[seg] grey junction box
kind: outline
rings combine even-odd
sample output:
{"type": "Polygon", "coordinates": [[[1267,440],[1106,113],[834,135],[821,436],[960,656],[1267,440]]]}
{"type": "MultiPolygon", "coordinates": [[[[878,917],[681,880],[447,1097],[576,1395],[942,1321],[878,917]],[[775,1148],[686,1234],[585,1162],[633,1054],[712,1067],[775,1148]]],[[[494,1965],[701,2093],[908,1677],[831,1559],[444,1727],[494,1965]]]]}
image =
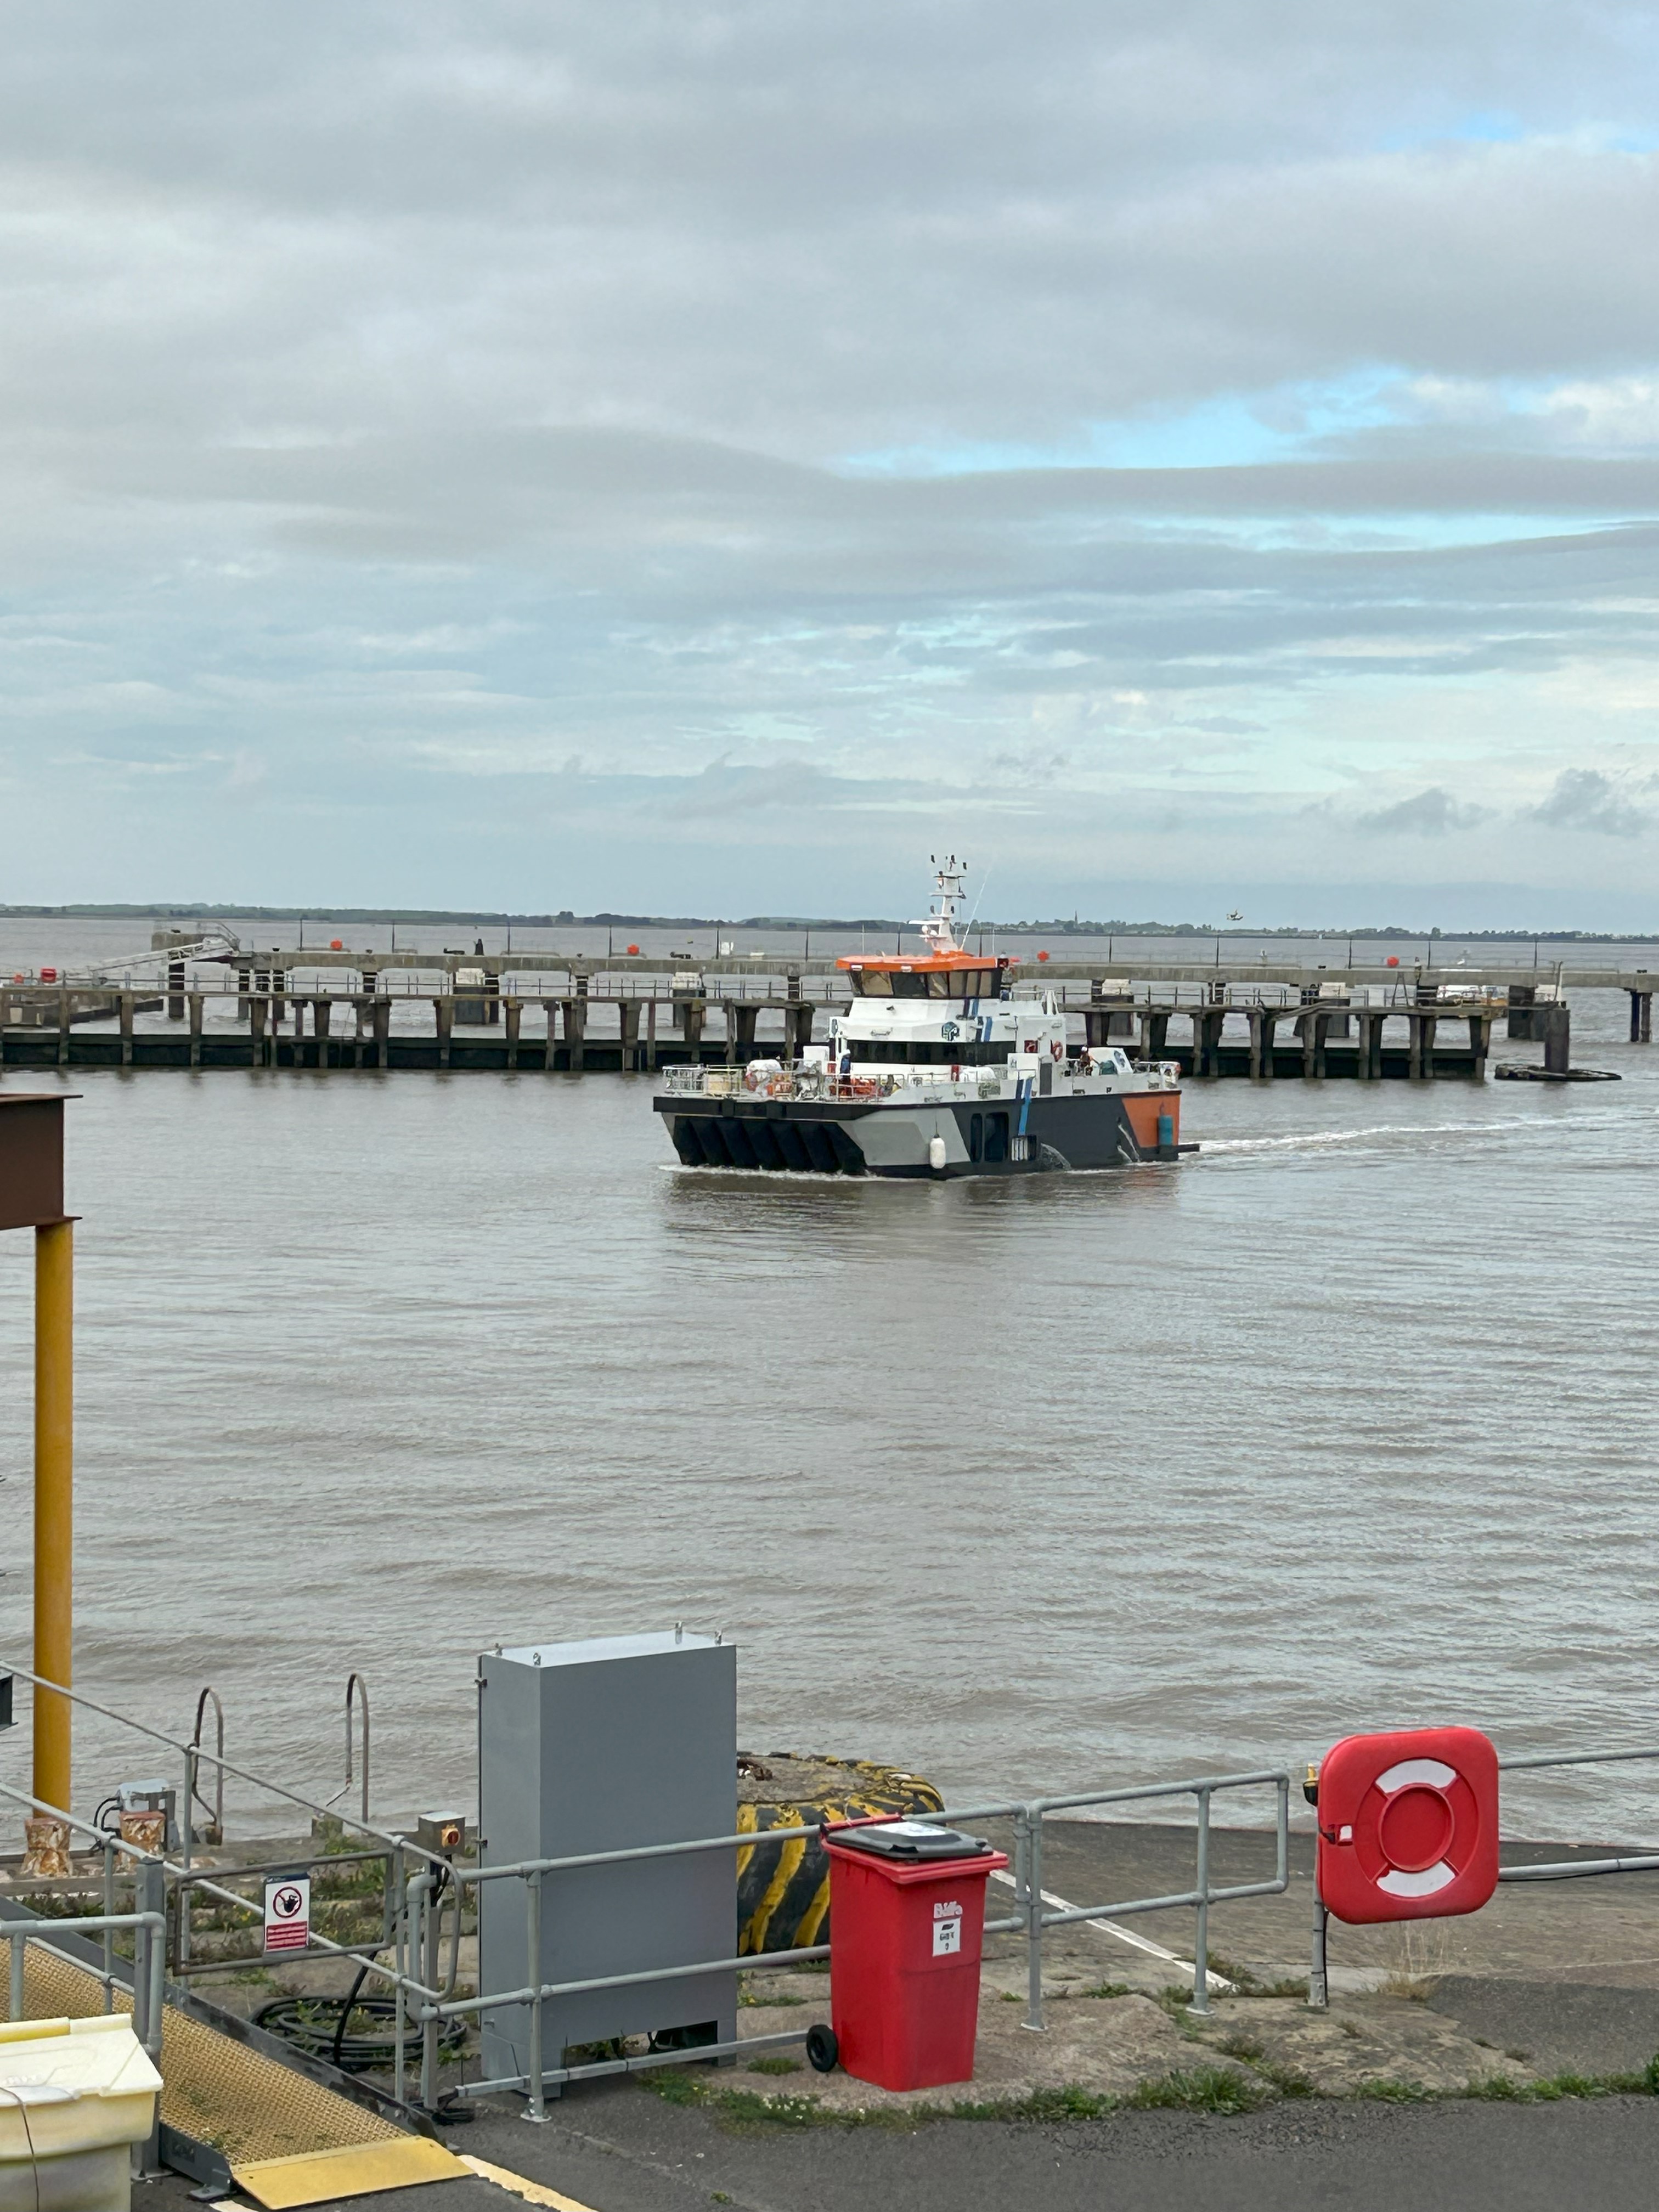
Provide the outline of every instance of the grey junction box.
{"type": "MultiPolygon", "coordinates": [[[[672,1632],[502,1650],[479,1659],[479,1860],[484,1867],[732,1834],[736,1825],[736,1647],[711,1637],[672,1632]]],[[[732,1959],[737,1945],[735,1852],[729,1849],[544,1875],[539,1985],[732,1959]]],[[[721,2042],[736,2039],[736,1969],[544,2000],[543,2065],[559,2068],[566,2047],[632,2034],[711,2025],[721,2042]]],[[[532,1987],[526,1883],[510,1876],[479,1884],[479,1993],[532,1987]]],[[[529,2007],[525,2004],[488,2010],[481,2021],[484,2079],[526,2074],[529,2063],[529,2007]]]]}

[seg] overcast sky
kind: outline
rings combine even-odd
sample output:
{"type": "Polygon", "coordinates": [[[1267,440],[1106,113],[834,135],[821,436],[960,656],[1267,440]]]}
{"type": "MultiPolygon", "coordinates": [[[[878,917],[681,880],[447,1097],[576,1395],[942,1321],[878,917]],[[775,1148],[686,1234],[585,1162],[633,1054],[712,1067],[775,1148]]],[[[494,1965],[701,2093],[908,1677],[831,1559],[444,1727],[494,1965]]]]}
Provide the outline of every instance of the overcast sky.
{"type": "Polygon", "coordinates": [[[0,901],[157,897],[724,913],[911,911],[942,843],[989,874],[984,911],[1299,921],[1659,927],[1659,17],[1651,8],[1521,0],[1221,0],[799,4],[90,4],[6,7],[0,142],[0,901]]]}

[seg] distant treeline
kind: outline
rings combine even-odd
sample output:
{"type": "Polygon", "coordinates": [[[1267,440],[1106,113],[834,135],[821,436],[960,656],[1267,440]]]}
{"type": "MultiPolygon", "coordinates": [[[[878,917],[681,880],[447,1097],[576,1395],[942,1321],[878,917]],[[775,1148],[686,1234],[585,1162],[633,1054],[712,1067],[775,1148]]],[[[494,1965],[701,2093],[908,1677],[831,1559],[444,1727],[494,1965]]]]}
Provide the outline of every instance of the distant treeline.
{"type": "MultiPolygon", "coordinates": [[[[265,921],[480,927],[649,928],[672,930],[896,931],[914,929],[914,921],[869,916],[836,917],[764,915],[727,918],[599,912],[583,915],[568,909],[544,914],[465,909],[276,906],[158,902],[152,903],[76,902],[57,905],[0,904],[0,916],[26,918],[265,921]]],[[[1653,943],[1659,938],[1644,933],[1571,930],[1413,928],[1402,924],[1302,927],[1115,918],[1091,920],[1074,916],[1060,920],[975,920],[974,933],[1042,934],[1055,937],[1171,936],[1274,938],[1292,940],[1338,937],[1359,941],[1455,938],[1462,942],[1653,943]]]]}

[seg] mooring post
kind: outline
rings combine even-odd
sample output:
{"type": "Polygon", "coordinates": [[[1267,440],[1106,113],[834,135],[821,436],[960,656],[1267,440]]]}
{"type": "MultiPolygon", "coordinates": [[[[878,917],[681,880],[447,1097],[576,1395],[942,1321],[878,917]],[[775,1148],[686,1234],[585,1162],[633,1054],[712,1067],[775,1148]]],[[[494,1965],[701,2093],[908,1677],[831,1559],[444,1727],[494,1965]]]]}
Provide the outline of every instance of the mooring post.
{"type": "Polygon", "coordinates": [[[58,1006],[58,1065],[65,1067],[70,1061],[70,1041],[71,1024],[71,1000],[70,992],[65,988],[59,988],[58,1006]]]}
{"type": "Polygon", "coordinates": [[[316,1065],[319,1072],[325,1072],[330,1065],[330,1039],[331,1022],[331,1000],[320,996],[313,1000],[313,1019],[316,1046],[316,1065]]]}
{"type": "Polygon", "coordinates": [[[564,1028],[568,1048],[568,1063],[570,1073],[586,1073],[586,1018],[587,1003],[585,988],[586,977],[578,977],[579,996],[563,1001],[564,1028]]]}
{"type": "Polygon", "coordinates": [[[185,1016],[185,969],[183,961],[174,961],[168,963],[167,981],[167,1018],[171,1021],[180,1021],[185,1016]]]}
{"type": "Polygon", "coordinates": [[[384,1071],[388,1063],[388,1048],[392,1012],[392,1002],[389,997],[379,994],[374,1000],[372,1014],[376,1067],[384,1071]]]}
{"type": "Polygon", "coordinates": [[[544,1072],[551,1074],[556,1067],[556,1000],[543,997],[538,1001],[544,1015],[546,1026],[545,1051],[544,1072]]]}
{"type": "Polygon", "coordinates": [[[1540,1010],[1541,1028],[1545,1048],[1545,1068],[1547,1073],[1565,1076],[1571,1066],[1570,1014],[1566,1003],[1557,1001],[1547,1004],[1540,1010]]]}
{"type": "Polygon", "coordinates": [[[657,1000],[653,994],[646,1003],[647,1038],[645,1062],[647,1071],[654,1073],[658,1066],[657,1041],[657,1000]]]}
{"type": "Polygon", "coordinates": [[[434,1023],[440,1069],[447,1069],[450,1066],[454,1007],[453,995],[441,995],[434,998],[434,1023]]]}
{"type": "Polygon", "coordinates": [[[191,991],[188,996],[190,1049],[190,1066],[193,1070],[200,1068],[204,1019],[204,994],[199,991],[191,991]]]}
{"type": "Polygon", "coordinates": [[[636,998],[618,1000],[618,1005],[623,1066],[624,1072],[634,1072],[637,1067],[639,1056],[638,1045],[641,1016],[641,1003],[636,998]]]}
{"type": "Polygon", "coordinates": [[[118,994],[118,1007],[120,1041],[119,1062],[124,1069],[132,1066],[135,998],[131,992],[125,992],[118,994]]]}
{"type": "Polygon", "coordinates": [[[505,1016],[506,1063],[508,1071],[517,1071],[522,1010],[522,1002],[515,997],[509,997],[503,1002],[505,1016]]]}

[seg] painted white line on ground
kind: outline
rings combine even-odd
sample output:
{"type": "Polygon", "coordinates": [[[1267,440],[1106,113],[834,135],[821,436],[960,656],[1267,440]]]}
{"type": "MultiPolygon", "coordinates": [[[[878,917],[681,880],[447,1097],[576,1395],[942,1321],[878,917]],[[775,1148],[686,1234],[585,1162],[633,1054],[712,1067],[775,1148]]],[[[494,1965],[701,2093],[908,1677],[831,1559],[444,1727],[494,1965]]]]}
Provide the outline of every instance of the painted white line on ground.
{"type": "Polygon", "coordinates": [[[460,2161],[474,2174],[538,2207],[548,2208],[548,2212],[590,2212],[592,2209],[558,2191],[477,2156],[465,2153],[456,2153],[460,2161]]]}
{"type": "MultiPolygon", "coordinates": [[[[1130,1947],[1170,1964],[1180,1966],[1190,1975],[1195,1971],[1195,1961],[1182,1959],[1178,1954],[1108,1918],[1091,1918],[1081,1924],[1108,1935],[1130,1947]]],[[[1073,1911],[1079,1909],[1064,1899],[1046,1890],[1041,1891],[1042,1902],[1057,1911],[1073,1911]]],[[[1206,1977],[1209,1990],[1232,1992],[1235,1984],[1211,1971],[1206,1977]]],[[[1017,1887],[1013,1875],[1005,1870],[995,1870],[990,1878],[1011,1888],[1017,1887]]]]}

